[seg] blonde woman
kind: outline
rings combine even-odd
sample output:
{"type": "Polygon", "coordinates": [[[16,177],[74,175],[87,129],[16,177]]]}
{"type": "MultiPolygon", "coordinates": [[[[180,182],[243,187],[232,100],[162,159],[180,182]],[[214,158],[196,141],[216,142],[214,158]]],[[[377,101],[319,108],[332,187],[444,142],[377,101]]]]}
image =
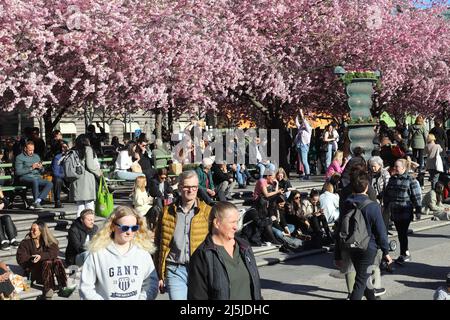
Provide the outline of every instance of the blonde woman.
{"type": "Polygon", "coordinates": [[[145,176],[138,176],[135,181],[133,193],[133,205],[136,210],[140,215],[142,217],[144,217],[150,209],[153,202],[153,198],[149,196],[146,190],[147,181],[145,176]]]}
{"type": "Polygon", "coordinates": [[[347,157],[346,159],[345,157],[345,161],[343,156],[344,155],[342,151],[338,150],[336,152],[330,165],[327,169],[326,174],[326,179],[330,179],[334,174],[342,174],[348,161],[347,157]]]}
{"type": "Polygon", "coordinates": [[[425,149],[427,157],[426,164],[426,170],[428,170],[430,174],[431,187],[434,189],[439,177],[439,173],[444,171],[442,159],[440,155],[443,150],[441,146],[435,142],[436,139],[434,134],[429,134],[427,140],[427,144],[425,149]]]}
{"type": "Polygon", "coordinates": [[[278,184],[278,188],[284,190],[284,194],[286,197],[287,198],[289,197],[292,190],[293,189],[291,183],[288,178],[286,173],[284,169],[280,167],[276,172],[276,180],[278,184]]]}
{"type": "Polygon", "coordinates": [[[35,281],[39,284],[43,284],[43,295],[45,299],[50,299],[54,296],[54,291],[57,287],[54,280],[56,275],[61,295],[70,295],[75,288],[67,288],[67,278],[64,266],[62,262],[58,257],[59,249],[57,240],[52,234],[45,223],[41,221],[36,221],[32,223],[29,233],[21,243],[17,251],[16,258],[19,265],[24,269],[27,274],[31,274],[31,282],[35,281]]]}
{"type": "Polygon", "coordinates": [[[152,300],[156,298],[158,287],[158,278],[151,255],[155,250],[153,242],[145,220],[132,207],[120,206],[115,209],[102,229],[94,238],[89,245],[90,254],[84,264],[81,276],[80,293],[81,299],[90,300],[152,300]]]}

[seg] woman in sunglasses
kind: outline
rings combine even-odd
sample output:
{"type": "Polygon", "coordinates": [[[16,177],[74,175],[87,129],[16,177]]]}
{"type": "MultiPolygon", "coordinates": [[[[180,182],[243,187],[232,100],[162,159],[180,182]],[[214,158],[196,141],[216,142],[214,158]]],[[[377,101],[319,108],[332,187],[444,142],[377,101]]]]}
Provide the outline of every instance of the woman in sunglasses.
{"type": "Polygon", "coordinates": [[[81,299],[90,300],[152,300],[156,298],[158,287],[158,278],[151,255],[156,250],[145,220],[134,209],[124,206],[120,206],[115,209],[102,229],[94,238],[89,246],[90,253],[83,267],[81,276],[80,293],[81,299]]]}

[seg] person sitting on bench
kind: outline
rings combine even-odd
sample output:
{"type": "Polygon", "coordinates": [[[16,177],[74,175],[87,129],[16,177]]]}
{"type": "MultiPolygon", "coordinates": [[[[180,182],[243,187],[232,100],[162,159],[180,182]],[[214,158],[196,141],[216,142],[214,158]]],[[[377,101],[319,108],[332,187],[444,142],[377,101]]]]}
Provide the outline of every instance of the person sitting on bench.
{"type": "Polygon", "coordinates": [[[32,188],[34,203],[30,207],[30,209],[42,209],[41,203],[43,199],[45,199],[53,186],[52,182],[42,179],[41,175],[44,171],[41,159],[34,151],[35,146],[33,141],[27,141],[24,148],[24,151],[15,158],[15,173],[20,183],[32,188]]]}

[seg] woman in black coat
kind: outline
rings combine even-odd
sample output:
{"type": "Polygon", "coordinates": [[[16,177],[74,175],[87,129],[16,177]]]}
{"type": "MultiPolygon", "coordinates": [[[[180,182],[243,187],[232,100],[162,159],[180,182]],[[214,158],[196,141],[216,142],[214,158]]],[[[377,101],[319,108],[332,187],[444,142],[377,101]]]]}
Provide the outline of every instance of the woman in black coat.
{"type": "Polygon", "coordinates": [[[235,237],[238,225],[239,215],[238,209],[230,202],[219,202],[212,208],[209,220],[209,233],[204,241],[196,250],[190,260],[188,279],[188,300],[262,300],[260,278],[254,255],[250,246],[246,241],[235,237]]]}

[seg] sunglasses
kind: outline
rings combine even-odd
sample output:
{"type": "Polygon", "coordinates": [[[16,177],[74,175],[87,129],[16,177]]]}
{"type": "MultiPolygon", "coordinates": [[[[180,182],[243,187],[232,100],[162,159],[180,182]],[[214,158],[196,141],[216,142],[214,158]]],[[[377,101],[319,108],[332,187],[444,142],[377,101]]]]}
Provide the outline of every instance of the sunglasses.
{"type": "Polygon", "coordinates": [[[300,196],[296,196],[296,197],[293,198],[295,199],[300,199],[301,197],[300,196]]]}
{"type": "Polygon", "coordinates": [[[135,232],[139,230],[139,225],[135,225],[129,226],[127,225],[123,225],[115,223],[114,224],[119,227],[122,232],[127,232],[130,228],[132,232],[135,232]]]}

